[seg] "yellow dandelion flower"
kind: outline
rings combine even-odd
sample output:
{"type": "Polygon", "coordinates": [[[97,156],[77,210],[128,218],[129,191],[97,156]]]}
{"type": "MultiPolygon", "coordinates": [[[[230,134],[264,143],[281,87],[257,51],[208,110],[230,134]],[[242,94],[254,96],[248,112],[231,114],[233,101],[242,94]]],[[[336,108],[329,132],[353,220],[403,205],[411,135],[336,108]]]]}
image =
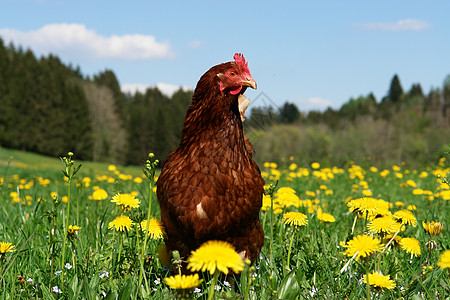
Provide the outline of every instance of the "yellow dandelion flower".
{"type": "Polygon", "coordinates": [[[438,263],[437,264],[440,268],[444,269],[446,268],[450,268],[450,250],[445,250],[444,252],[440,254],[440,258],[438,263]]]}
{"type": "Polygon", "coordinates": [[[15,246],[8,242],[0,242],[0,255],[8,252],[12,252],[16,250],[15,247],[15,246]]]}
{"type": "Polygon", "coordinates": [[[405,210],[401,210],[394,213],[393,217],[396,219],[401,221],[403,225],[404,224],[411,225],[415,228],[417,224],[417,220],[413,213],[411,211],[404,209],[405,210]]]}
{"type": "Polygon", "coordinates": [[[334,222],[336,221],[333,215],[332,215],[328,213],[324,213],[322,212],[321,214],[317,214],[317,217],[320,221],[325,222],[330,222],[328,223],[334,222]]]}
{"type": "Polygon", "coordinates": [[[356,260],[358,260],[360,256],[364,257],[368,256],[374,252],[382,250],[383,246],[380,243],[380,239],[372,237],[368,235],[358,235],[351,240],[347,242],[347,243],[344,247],[349,248],[343,254],[350,257],[356,255],[356,260]]]}
{"type": "Polygon", "coordinates": [[[436,222],[432,221],[433,222],[422,222],[424,229],[428,234],[433,236],[438,235],[442,232],[443,228],[443,226],[440,222],[436,222]]]}
{"type": "Polygon", "coordinates": [[[415,188],[412,193],[415,195],[423,195],[424,191],[422,189],[416,188],[415,188]]]}
{"type": "Polygon", "coordinates": [[[202,283],[204,279],[199,279],[199,278],[198,274],[190,275],[179,275],[179,274],[174,276],[168,277],[166,277],[164,281],[171,289],[191,289],[196,287],[202,283]]]}
{"type": "MultiPolygon", "coordinates": [[[[383,275],[380,273],[374,271],[373,273],[369,274],[368,273],[369,284],[375,286],[373,287],[379,288],[394,289],[396,285],[394,281],[390,279],[390,275],[383,275]]],[[[363,280],[364,283],[367,283],[367,275],[364,275],[363,280]]]]}
{"type": "Polygon", "coordinates": [[[385,216],[373,219],[367,226],[370,232],[381,234],[382,233],[388,234],[392,234],[395,233],[398,229],[398,224],[395,220],[391,215],[386,215],[388,216],[385,216]]]}
{"type": "Polygon", "coordinates": [[[369,169],[371,172],[376,173],[378,172],[378,170],[375,166],[371,166],[369,169]]]}
{"type": "Polygon", "coordinates": [[[228,274],[230,269],[235,273],[240,273],[244,267],[244,263],[243,261],[232,245],[224,241],[219,241],[211,240],[213,241],[208,241],[201,245],[197,250],[193,251],[188,259],[188,269],[194,272],[201,270],[203,272],[207,270],[212,274],[217,270],[225,274],[228,274]]]}
{"type": "Polygon", "coordinates": [[[290,225],[300,226],[304,226],[308,224],[307,216],[302,213],[298,212],[288,212],[283,215],[283,219],[282,219],[285,224],[290,225]]]}
{"type": "Polygon", "coordinates": [[[417,209],[416,205],[412,204],[414,205],[408,205],[406,209],[411,211],[416,210],[417,210],[417,209]]]}
{"type": "Polygon", "coordinates": [[[132,220],[127,216],[124,215],[116,217],[113,221],[109,222],[108,229],[114,229],[117,231],[121,231],[130,230],[133,224],[132,220]]]}
{"type": "Polygon", "coordinates": [[[112,198],[111,202],[115,202],[118,206],[121,206],[124,211],[126,211],[132,208],[138,208],[140,203],[140,201],[130,194],[125,193],[123,194],[117,194],[112,198]]]}
{"type": "Polygon", "coordinates": [[[421,253],[420,244],[418,240],[414,238],[402,238],[399,243],[400,246],[402,250],[404,250],[409,253],[410,253],[415,256],[417,256],[421,255],[421,253]]]}
{"type": "Polygon", "coordinates": [[[360,198],[352,200],[351,201],[347,203],[351,211],[356,211],[360,213],[365,216],[366,214],[375,215],[379,213],[380,207],[380,203],[377,199],[370,197],[363,197],[365,198],[360,198]]]}
{"type": "Polygon", "coordinates": [[[320,168],[320,164],[318,162],[314,162],[311,164],[311,168],[314,169],[319,169],[320,168]]]}
{"type": "Polygon", "coordinates": [[[427,177],[428,175],[429,174],[425,171],[422,171],[419,175],[420,178],[423,179],[427,177]]]}
{"type": "Polygon", "coordinates": [[[82,228],[76,225],[69,225],[68,229],[67,230],[69,234],[73,234],[77,232],[77,231],[81,229],[82,228]]]}
{"type": "Polygon", "coordinates": [[[380,172],[380,176],[384,177],[383,178],[387,176],[390,172],[389,170],[385,169],[384,170],[380,172]]]}
{"type": "Polygon", "coordinates": [[[93,192],[92,197],[93,200],[104,200],[108,198],[108,194],[107,193],[104,189],[98,188],[93,192]]]}
{"type": "Polygon", "coordinates": [[[143,182],[143,179],[140,177],[136,177],[132,180],[136,183],[138,183],[138,184],[143,182]]]}
{"type": "Polygon", "coordinates": [[[405,183],[411,187],[416,188],[417,186],[416,182],[410,179],[406,181],[407,182],[405,183]]]}
{"type": "Polygon", "coordinates": [[[111,164],[111,165],[108,166],[108,170],[112,172],[116,171],[117,170],[116,166],[111,164]]]}
{"type": "Polygon", "coordinates": [[[289,166],[289,170],[293,171],[297,169],[298,167],[296,163],[291,163],[289,166]]]}
{"type": "Polygon", "coordinates": [[[404,207],[405,203],[404,205],[404,202],[398,201],[394,203],[395,205],[396,206],[402,208],[400,207],[404,207]]]}
{"type": "MultiPolygon", "coordinates": [[[[158,239],[163,238],[164,232],[164,228],[161,222],[155,218],[151,218],[148,227],[148,233],[152,239],[158,239]]],[[[141,222],[141,228],[145,233],[147,230],[147,220],[145,220],[141,222]]]]}

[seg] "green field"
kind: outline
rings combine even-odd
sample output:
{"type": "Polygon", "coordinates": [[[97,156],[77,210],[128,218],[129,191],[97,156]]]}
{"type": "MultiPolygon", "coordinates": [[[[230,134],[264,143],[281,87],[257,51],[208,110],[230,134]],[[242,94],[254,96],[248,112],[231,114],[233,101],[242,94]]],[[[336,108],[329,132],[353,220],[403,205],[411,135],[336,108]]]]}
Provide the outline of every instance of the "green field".
{"type": "Polygon", "coordinates": [[[450,279],[448,265],[441,256],[450,248],[450,235],[448,231],[450,188],[444,181],[450,169],[447,161],[443,157],[435,167],[417,170],[409,169],[406,164],[394,165],[386,169],[378,169],[374,166],[362,167],[356,164],[325,167],[313,162],[308,165],[297,165],[295,157],[288,158],[285,168],[269,162],[260,166],[268,185],[261,215],[266,240],[260,257],[253,266],[246,265],[239,279],[219,276],[216,285],[213,277],[206,272],[199,275],[205,280],[197,287],[182,292],[170,288],[165,282],[166,277],[174,275],[170,268],[164,267],[158,257],[158,248],[163,241],[158,235],[146,237],[139,223],[147,219],[149,209],[153,218],[159,219],[159,210],[155,195],[151,188],[154,182],[147,178],[139,167],[124,167],[98,163],[83,162],[80,171],[68,181],[60,170],[66,169],[69,176],[79,164],[74,153],[75,164],[67,166],[59,159],[0,148],[0,242],[11,243],[10,252],[4,243],[0,248],[0,299],[172,299],[177,296],[205,299],[210,296],[220,299],[371,299],[448,299],[450,295],[450,279]],[[129,193],[139,200],[139,206],[124,210],[111,201],[115,195],[129,193]],[[109,223],[121,215],[129,217],[133,224],[124,226],[129,230],[118,231],[109,223]],[[441,234],[429,235],[422,222],[438,221],[444,226],[441,234]],[[365,243],[355,244],[359,235],[376,242],[372,245],[365,243]],[[66,233],[70,224],[82,227],[77,232],[66,233]],[[363,282],[363,277],[369,275],[369,285],[363,282]],[[285,215],[289,212],[299,212],[303,215],[285,215]],[[299,222],[297,226],[288,222],[299,222]]]}

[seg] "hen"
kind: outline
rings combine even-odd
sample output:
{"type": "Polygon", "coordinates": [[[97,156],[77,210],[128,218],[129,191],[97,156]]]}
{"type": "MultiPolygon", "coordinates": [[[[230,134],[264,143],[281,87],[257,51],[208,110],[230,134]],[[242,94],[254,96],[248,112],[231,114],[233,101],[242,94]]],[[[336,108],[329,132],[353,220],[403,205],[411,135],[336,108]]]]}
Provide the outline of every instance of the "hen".
{"type": "Polygon", "coordinates": [[[167,234],[165,243],[168,254],[177,249],[182,258],[187,258],[192,250],[196,249],[207,240],[222,240],[231,243],[243,259],[250,259],[253,263],[259,254],[264,242],[264,234],[259,218],[259,214],[262,203],[264,181],[259,168],[252,158],[253,149],[243,130],[243,113],[249,101],[242,95],[248,87],[256,89],[256,83],[252,77],[243,55],[238,53],[234,55],[235,61],[219,64],[208,70],[198,81],[185,117],[180,145],[165,159],[157,184],[157,196],[161,211],[161,219],[167,234]]]}

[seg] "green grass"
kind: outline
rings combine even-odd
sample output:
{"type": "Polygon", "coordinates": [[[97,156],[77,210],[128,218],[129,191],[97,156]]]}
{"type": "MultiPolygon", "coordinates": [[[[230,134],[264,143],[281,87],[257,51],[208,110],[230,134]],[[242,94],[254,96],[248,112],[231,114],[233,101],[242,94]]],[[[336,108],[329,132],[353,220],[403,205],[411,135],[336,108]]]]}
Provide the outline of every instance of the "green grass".
{"type": "MultiPolygon", "coordinates": [[[[61,174],[62,164],[60,158],[51,157],[30,152],[0,147],[0,170],[5,167],[10,160],[9,168],[15,170],[16,167],[18,172],[23,172],[27,170],[34,172],[38,171],[44,174],[55,174],[53,173],[61,174]]],[[[80,174],[93,175],[108,174],[107,167],[109,164],[100,162],[80,161],[76,161],[76,164],[81,164],[84,166],[80,170],[80,174]]],[[[134,176],[140,176],[142,173],[142,167],[132,166],[122,166],[121,169],[124,173],[133,175],[134,176]]]]}
{"type": "MultiPolygon", "coordinates": [[[[227,282],[233,279],[220,277],[214,296],[218,299],[358,299],[370,297],[377,299],[412,299],[447,299],[450,295],[448,269],[438,268],[439,255],[450,246],[450,237],[448,229],[449,203],[446,195],[448,188],[435,175],[448,173],[445,160],[439,166],[425,170],[415,170],[394,166],[388,172],[355,166],[314,169],[292,165],[285,169],[272,165],[260,166],[267,182],[276,185],[273,198],[265,197],[261,218],[265,234],[265,244],[260,258],[253,267],[246,266],[239,280],[229,289],[227,282]],[[415,237],[420,243],[421,255],[414,257],[394,243],[383,252],[379,251],[355,261],[344,255],[343,243],[360,234],[367,233],[366,218],[356,218],[347,205],[348,199],[369,198],[369,190],[373,197],[391,203],[389,210],[392,214],[413,204],[416,209],[412,211],[417,221],[417,226],[408,225],[398,235],[402,237],[415,237]],[[379,289],[361,282],[362,275],[378,271],[390,276],[396,286],[393,290],[379,289]],[[301,212],[307,216],[307,226],[294,227],[283,224],[283,214],[290,211],[301,212]],[[432,238],[426,234],[421,221],[439,221],[445,225],[441,235],[432,238]],[[319,206],[324,212],[332,214],[336,221],[331,223],[321,222],[317,217],[319,206]],[[288,188],[286,194],[278,193],[281,188],[288,188]],[[436,247],[430,249],[430,240],[434,240],[436,247]],[[418,188],[425,192],[416,196],[418,188]]],[[[108,171],[108,165],[85,162],[74,178],[71,187],[69,224],[82,227],[75,236],[65,235],[68,204],[62,200],[69,190],[61,172],[65,165],[58,159],[0,148],[0,242],[11,242],[17,249],[0,256],[0,293],[3,299],[103,299],[172,299],[177,294],[164,283],[164,278],[174,274],[158,260],[158,248],[162,241],[150,239],[143,253],[144,235],[137,225],[127,232],[117,232],[108,228],[108,224],[117,216],[125,214],[136,222],[146,218],[150,199],[152,217],[159,218],[159,209],[148,179],[143,176],[140,168],[124,168],[117,166],[118,172],[108,171]],[[135,193],[140,201],[140,206],[124,213],[110,200],[116,193],[135,193]],[[104,189],[108,195],[107,200],[89,200],[96,189],[104,189]],[[50,179],[47,186],[38,177],[50,179]],[[57,199],[50,196],[50,192],[58,192],[57,199]],[[146,260],[141,268],[141,252],[146,260]]],[[[189,297],[206,299],[213,276],[200,274],[204,281],[198,290],[186,292],[189,297]]]]}

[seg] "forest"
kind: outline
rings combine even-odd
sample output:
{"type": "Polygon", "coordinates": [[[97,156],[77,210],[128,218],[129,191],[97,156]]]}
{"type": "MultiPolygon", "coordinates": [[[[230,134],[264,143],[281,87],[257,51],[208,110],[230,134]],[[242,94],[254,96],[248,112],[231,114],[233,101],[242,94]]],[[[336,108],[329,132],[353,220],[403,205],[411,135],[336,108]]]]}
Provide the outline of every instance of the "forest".
{"type": "MultiPolygon", "coordinates": [[[[0,38],[0,146],[54,156],[62,156],[72,150],[78,159],[130,165],[143,165],[149,152],[154,152],[161,161],[178,145],[185,113],[193,91],[179,90],[169,98],[156,88],[148,88],[145,93],[128,94],[122,92],[116,76],[112,70],[104,70],[90,77],[82,74],[79,68],[64,64],[57,56],[36,57],[34,53],[11,44],[6,46],[0,38]]],[[[339,109],[303,112],[294,104],[287,102],[280,107],[268,106],[252,107],[244,123],[247,134],[254,146],[256,152],[254,156],[258,162],[271,161],[283,164],[292,155],[301,163],[316,161],[324,165],[344,165],[351,162],[385,165],[407,161],[413,167],[433,164],[447,151],[450,138],[450,75],[445,78],[440,88],[433,88],[428,92],[424,92],[419,83],[412,85],[408,91],[403,88],[398,74],[394,74],[389,84],[387,79],[387,95],[377,100],[373,94],[350,99],[339,109]]]]}

